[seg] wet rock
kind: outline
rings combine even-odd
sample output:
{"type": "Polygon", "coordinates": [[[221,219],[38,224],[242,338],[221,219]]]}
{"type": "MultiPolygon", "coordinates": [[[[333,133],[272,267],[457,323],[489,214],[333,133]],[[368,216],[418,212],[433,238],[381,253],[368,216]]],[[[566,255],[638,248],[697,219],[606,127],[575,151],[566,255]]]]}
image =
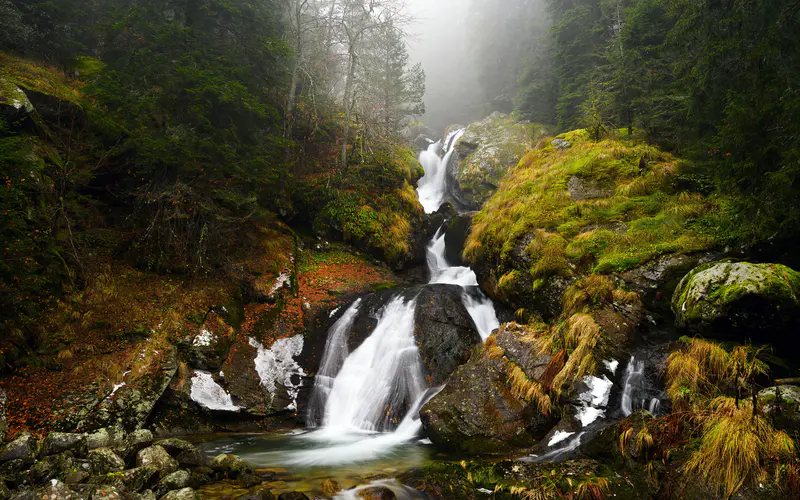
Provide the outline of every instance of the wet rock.
{"type": "Polygon", "coordinates": [[[218,314],[211,312],[207,316],[198,333],[186,341],[190,366],[196,369],[214,371],[219,369],[227,357],[232,343],[234,330],[218,314]]]}
{"type": "Polygon", "coordinates": [[[163,478],[175,471],[178,470],[178,462],[168,454],[166,450],[160,446],[151,446],[138,452],[136,456],[136,465],[139,467],[149,466],[155,468],[158,472],[159,478],[163,478]]]}
{"type": "Polygon", "coordinates": [[[260,477],[254,474],[241,474],[235,483],[239,484],[242,488],[250,488],[254,486],[258,485],[262,483],[262,481],[260,477]]]}
{"type": "Polygon", "coordinates": [[[45,439],[42,444],[41,454],[44,456],[52,455],[66,451],[72,451],[79,456],[85,456],[87,449],[87,442],[85,434],[69,433],[51,432],[45,439]]]}
{"type": "Polygon", "coordinates": [[[196,446],[186,441],[179,439],[171,438],[158,441],[155,444],[162,447],[172,456],[177,460],[180,466],[186,466],[193,467],[204,466],[208,464],[208,460],[205,453],[196,446]]]}
{"type": "Polygon", "coordinates": [[[118,429],[100,428],[93,432],[86,434],[87,449],[91,450],[99,448],[111,448],[121,445],[124,441],[125,437],[125,433],[118,429]]]}
{"type": "Polygon", "coordinates": [[[204,468],[198,468],[191,471],[188,486],[194,488],[199,488],[212,482],[211,476],[213,475],[213,470],[204,468]]]}
{"type": "Polygon", "coordinates": [[[145,466],[141,467],[138,467],[125,471],[122,476],[121,480],[127,491],[135,493],[150,488],[157,479],[158,475],[158,469],[152,466],[145,466]]]}
{"type": "Polygon", "coordinates": [[[396,500],[397,498],[394,492],[389,489],[385,487],[373,487],[362,490],[358,494],[358,498],[365,500],[396,500]]]}
{"type": "Polygon", "coordinates": [[[38,448],[36,439],[31,434],[26,432],[13,441],[7,444],[0,452],[0,462],[12,460],[31,460],[35,458],[37,454],[38,448]]]}
{"type": "Polygon", "coordinates": [[[159,483],[156,491],[166,492],[173,490],[179,490],[190,486],[190,474],[184,470],[179,470],[168,475],[162,479],[159,483]]]}
{"type": "Polygon", "coordinates": [[[443,384],[456,368],[467,361],[474,346],[481,344],[481,338],[476,329],[472,320],[463,303],[461,287],[450,285],[431,285],[418,290],[414,333],[425,368],[429,384],[435,386],[443,384]]]}
{"type": "Polygon", "coordinates": [[[138,429],[129,434],[122,449],[122,453],[127,460],[135,456],[141,450],[150,446],[153,441],[153,434],[150,430],[144,429],[138,429]]]}
{"type": "Polygon", "coordinates": [[[237,456],[229,454],[220,454],[211,460],[210,467],[216,472],[222,474],[229,478],[235,478],[245,474],[252,474],[253,472],[249,465],[248,465],[237,456]]]}
{"type": "Polygon", "coordinates": [[[677,325],[694,333],[717,337],[737,339],[749,338],[758,343],[773,343],[784,346],[797,346],[800,340],[785,332],[799,331],[800,323],[800,273],[779,264],[763,264],[719,262],[703,265],[693,270],[683,278],[675,292],[671,308],[676,316],[677,325]]]}
{"type": "Polygon", "coordinates": [[[796,438],[800,435],[800,387],[794,386],[784,385],[764,389],[758,393],[758,400],[760,408],[776,429],[783,430],[796,438]]]}
{"type": "Polygon", "coordinates": [[[99,448],[88,452],[88,459],[92,466],[93,472],[100,475],[125,470],[125,461],[117,455],[111,448],[99,448]]]}
{"type": "Polygon", "coordinates": [[[80,471],[76,471],[67,473],[64,478],[64,482],[68,485],[72,486],[81,484],[87,481],[91,476],[88,472],[80,471]]]}
{"type": "Polygon", "coordinates": [[[690,254],[692,255],[674,254],[664,255],[644,265],[620,275],[630,289],[639,293],[646,307],[650,310],[661,312],[668,312],[674,292],[681,280],[686,274],[697,266],[713,260],[714,254],[710,253],[690,254]]]}
{"type": "Polygon", "coordinates": [[[180,490],[171,491],[162,497],[162,500],[196,500],[199,498],[197,494],[194,489],[186,487],[180,490]]]}
{"type": "Polygon", "coordinates": [[[451,221],[445,233],[445,258],[450,265],[457,266],[466,265],[462,257],[462,253],[471,227],[473,214],[470,213],[466,214],[459,214],[451,221]]]}
{"type": "Polygon", "coordinates": [[[251,494],[241,497],[237,500],[276,500],[276,498],[270,490],[266,488],[260,488],[251,494]]]}
{"type": "Polygon", "coordinates": [[[533,444],[533,437],[525,431],[528,424],[523,416],[526,404],[513,395],[507,385],[507,376],[498,360],[488,359],[480,349],[475,349],[467,363],[457,368],[442,391],[422,408],[420,415],[424,430],[433,443],[445,449],[469,453],[490,453],[506,451],[513,448],[533,444]]]}
{"type": "Polygon", "coordinates": [[[29,475],[30,480],[35,484],[41,484],[54,478],[63,479],[75,468],[72,458],[65,455],[57,455],[44,458],[33,465],[30,470],[29,475]]]}
{"type": "Polygon", "coordinates": [[[496,190],[501,180],[512,166],[516,166],[537,137],[545,132],[532,125],[517,122],[507,115],[500,113],[494,113],[487,118],[470,124],[462,137],[455,145],[455,152],[446,166],[448,191],[458,203],[469,209],[478,209],[496,190]]]}

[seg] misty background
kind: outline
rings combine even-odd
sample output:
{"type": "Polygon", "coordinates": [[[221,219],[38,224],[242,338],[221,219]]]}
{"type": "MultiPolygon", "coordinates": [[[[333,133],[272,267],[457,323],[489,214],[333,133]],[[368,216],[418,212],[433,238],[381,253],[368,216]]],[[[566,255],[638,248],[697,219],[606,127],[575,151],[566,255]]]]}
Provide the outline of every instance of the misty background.
{"type": "Polygon", "coordinates": [[[409,12],[415,19],[408,28],[409,36],[408,43],[411,60],[422,64],[427,77],[425,98],[426,114],[420,119],[440,135],[447,125],[467,123],[482,118],[495,111],[509,113],[514,110],[517,82],[541,35],[548,28],[548,15],[543,0],[410,0],[409,12]]]}

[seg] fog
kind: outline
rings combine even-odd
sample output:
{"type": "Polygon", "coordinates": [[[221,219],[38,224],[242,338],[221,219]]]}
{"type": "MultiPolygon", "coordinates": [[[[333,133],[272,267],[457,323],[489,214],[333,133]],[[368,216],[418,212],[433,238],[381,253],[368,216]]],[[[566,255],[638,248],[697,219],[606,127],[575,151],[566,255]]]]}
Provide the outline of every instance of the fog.
{"type": "Polygon", "coordinates": [[[494,111],[511,112],[523,66],[538,45],[537,41],[548,25],[544,0],[410,0],[409,12],[416,19],[409,28],[410,56],[414,62],[421,62],[427,75],[425,103],[427,111],[421,120],[440,134],[448,124],[464,124],[482,118],[494,111]]]}
{"type": "Polygon", "coordinates": [[[481,92],[476,69],[469,52],[469,42],[467,34],[466,21],[470,0],[411,0],[410,11],[416,19],[409,29],[412,36],[409,40],[411,60],[422,63],[427,76],[425,101],[426,113],[421,120],[440,135],[446,126],[452,124],[465,124],[480,117],[482,111],[481,92]]]}

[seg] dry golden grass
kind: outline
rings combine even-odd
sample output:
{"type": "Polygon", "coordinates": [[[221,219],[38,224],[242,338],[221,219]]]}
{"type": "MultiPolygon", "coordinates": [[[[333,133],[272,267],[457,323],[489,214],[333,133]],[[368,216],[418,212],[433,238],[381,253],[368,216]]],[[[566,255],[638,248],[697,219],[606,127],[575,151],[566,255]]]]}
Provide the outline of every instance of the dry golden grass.
{"type": "Polygon", "coordinates": [[[768,474],[765,464],[769,457],[790,458],[795,452],[795,446],[790,437],[783,431],[777,431],[761,416],[753,412],[752,404],[748,401],[737,401],[732,398],[721,397],[712,400],[707,412],[702,414],[703,424],[703,435],[699,449],[690,456],[685,466],[689,472],[699,475],[711,485],[716,486],[727,499],[748,482],[765,481],[768,474]]]}

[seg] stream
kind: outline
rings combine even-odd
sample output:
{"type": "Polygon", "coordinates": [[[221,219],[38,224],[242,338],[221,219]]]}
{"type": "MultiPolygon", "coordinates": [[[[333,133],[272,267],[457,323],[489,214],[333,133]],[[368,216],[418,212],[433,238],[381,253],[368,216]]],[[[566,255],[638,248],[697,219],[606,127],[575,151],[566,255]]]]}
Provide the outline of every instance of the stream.
{"type": "MultiPolygon", "coordinates": [[[[210,456],[225,453],[237,454],[260,471],[275,474],[269,486],[272,490],[304,492],[312,497],[324,495],[319,489],[325,479],[335,480],[345,490],[333,497],[339,499],[357,498],[357,492],[371,485],[389,488],[398,498],[411,500],[426,497],[392,479],[399,474],[423,466],[433,460],[451,460],[459,458],[438,453],[423,434],[418,411],[444,387],[428,387],[420,354],[414,338],[416,299],[405,296],[399,291],[386,301],[377,313],[375,329],[352,353],[347,344],[356,317],[363,306],[362,299],[355,300],[329,330],[324,352],[308,405],[305,429],[281,435],[228,435],[204,438],[201,445],[210,456]],[[386,408],[408,408],[401,419],[390,418],[386,408]]],[[[586,392],[580,395],[573,429],[554,430],[541,452],[520,458],[529,461],[555,461],[569,459],[581,444],[602,428],[642,407],[656,414],[660,409],[661,395],[646,372],[645,355],[634,353],[629,361],[608,360],[603,377],[585,377],[586,392]]],[[[483,341],[500,325],[493,302],[479,289],[476,274],[468,267],[454,266],[446,261],[445,228],[439,228],[427,247],[428,283],[462,286],[462,301],[483,341]]],[[[426,174],[419,182],[419,198],[427,214],[437,211],[446,199],[446,166],[464,129],[451,132],[445,140],[433,143],[419,155],[426,174]]],[[[204,497],[217,498],[247,493],[229,485],[220,484],[203,488],[204,497]]],[[[216,404],[231,405],[230,401],[221,401],[216,404]]]]}

